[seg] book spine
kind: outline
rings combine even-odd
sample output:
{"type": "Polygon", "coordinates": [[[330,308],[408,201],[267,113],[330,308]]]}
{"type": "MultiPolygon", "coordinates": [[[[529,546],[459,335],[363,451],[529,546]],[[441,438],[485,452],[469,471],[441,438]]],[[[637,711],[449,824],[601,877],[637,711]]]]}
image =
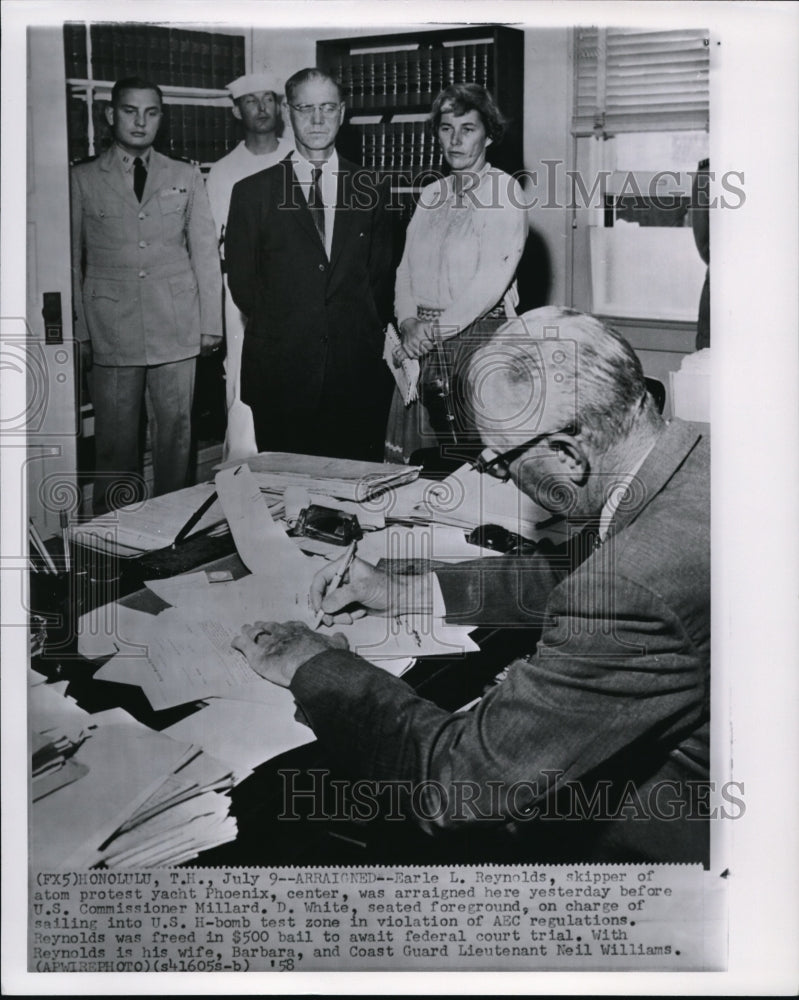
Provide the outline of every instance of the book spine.
{"type": "Polygon", "coordinates": [[[353,79],[352,76],[352,68],[349,56],[343,56],[339,59],[338,66],[338,78],[343,95],[347,101],[351,106],[352,98],[353,79]]]}
{"type": "Polygon", "coordinates": [[[395,62],[396,102],[396,107],[403,107],[407,106],[408,100],[408,51],[401,51],[396,53],[395,62]]]}
{"type": "Polygon", "coordinates": [[[452,55],[454,62],[454,82],[459,83],[467,82],[467,57],[466,46],[463,45],[453,46],[452,55]]]}
{"type": "Polygon", "coordinates": [[[245,74],[245,40],[243,36],[230,36],[231,40],[229,47],[230,67],[229,66],[230,78],[224,82],[227,83],[245,74]]]}
{"type": "Polygon", "coordinates": [[[351,102],[353,109],[359,109],[364,107],[363,100],[364,73],[363,58],[361,54],[353,54],[350,58],[350,64],[352,84],[351,95],[351,102]]]}
{"type": "Polygon", "coordinates": [[[384,89],[384,104],[389,107],[396,107],[397,97],[397,73],[398,63],[397,59],[398,53],[386,53],[384,57],[385,62],[384,89]]]}
{"type": "Polygon", "coordinates": [[[366,110],[370,109],[374,106],[375,84],[375,58],[374,54],[368,53],[362,56],[362,96],[361,107],[366,110]]]}
{"type": "Polygon", "coordinates": [[[465,53],[465,82],[478,83],[478,68],[477,45],[464,45],[465,53]]]}
{"type": "Polygon", "coordinates": [[[415,106],[421,104],[420,87],[420,60],[423,56],[418,52],[408,52],[408,95],[406,106],[415,106]]]}
{"type": "Polygon", "coordinates": [[[440,49],[434,49],[431,53],[431,82],[432,100],[436,98],[444,87],[443,74],[443,51],[440,49]]]}
{"type": "Polygon", "coordinates": [[[432,101],[432,50],[428,49],[420,53],[419,66],[419,85],[420,103],[427,107],[432,101]]]}
{"type": "Polygon", "coordinates": [[[487,89],[489,86],[489,43],[479,43],[476,47],[476,59],[477,67],[475,79],[477,83],[487,89]]]}
{"type": "Polygon", "coordinates": [[[386,55],[379,53],[374,56],[373,64],[374,68],[373,93],[372,108],[383,108],[386,99],[387,71],[386,55]]]}
{"type": "Polygon", "coordinates": [[[387,126],[379,123],[375,128],[377,136],[378,147],[377,156],[377,166],[379,170],[385,170],[388,164],[387,155],[387,137],[386,132],[387,126]]]}
{"type": "Polygon", "coordinates": [[[212,57],[212,37],[209,33],[203,32],[197,32],[197,81],[194,86],[213,88],[214,84],[212,57]]]}
{"type": "Polygon", "coordinates": [[[444,87],[449,86],[455,82],[455,60],[454,47],[448,47],[442,51],[443,61],[443,83],[444,87]]]}
{"type": "Polygon", "coordinates": [[[66,73],[68,78],[86,79],[88,72],[85,27],[82,23],[68,22],[64,26],[64,42],[66,73]]]}

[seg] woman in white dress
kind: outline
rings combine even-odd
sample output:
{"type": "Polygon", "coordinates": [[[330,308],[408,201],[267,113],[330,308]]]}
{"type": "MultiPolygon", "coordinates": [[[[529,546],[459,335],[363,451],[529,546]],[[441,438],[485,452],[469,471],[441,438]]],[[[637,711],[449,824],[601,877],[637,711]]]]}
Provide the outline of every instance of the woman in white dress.
{"type": "Polygon", "coordinates": [[[504,119],[488,91],[476,84],[454,84],[442,91],[432,105],[431,120],[450,173],[424,187],[408,228],[404,252],[396,275],[395,308],[404,356],[420,359],[422,370],[420,385],[421,403],[404,407],[398,392],[395,396],[388,424],[385,458],[389,461],[407,461],[415,449],[432,446],[454,446],[463,455],[480,447],[460,378],[466,358],[499,326],[514,315],[518,298],[514,278],[527,236],[527,215],[519,182],[487,163],[486,148],[503,137],[504,119]]]}

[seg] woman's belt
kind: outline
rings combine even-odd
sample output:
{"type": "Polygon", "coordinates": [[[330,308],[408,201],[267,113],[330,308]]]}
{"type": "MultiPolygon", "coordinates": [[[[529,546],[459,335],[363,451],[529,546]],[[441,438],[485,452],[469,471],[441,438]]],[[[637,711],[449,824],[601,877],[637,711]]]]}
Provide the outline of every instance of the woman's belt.
{"type": "MultiPolygon", "coordinates": [[[[446,311],[442,308],[418,305],[417,308],[417,319],[421,321],[429,321],[437,319],[446,311]]],[[[500,302],[480,319],[490,318],[495,319],[505,319],[507,316],[505,309],[504,302],[500,302]]]]}

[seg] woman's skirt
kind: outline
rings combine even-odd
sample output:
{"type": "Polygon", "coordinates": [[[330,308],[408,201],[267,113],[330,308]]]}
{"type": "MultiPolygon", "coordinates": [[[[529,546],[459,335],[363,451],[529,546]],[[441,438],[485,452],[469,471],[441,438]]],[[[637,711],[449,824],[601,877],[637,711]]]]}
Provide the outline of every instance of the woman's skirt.
{"type": "MultiPolygon", "coordinates": [[[[437,346],[421,360],[419,399],[405,407],[399,389],[395,389],[388,420],[384,456],[386,461],[408,463],[413,452],[436,447],[445,448],[466,458],[478,454],[482,448],[469,397],[466,378],[469,358],[507,320],[504,304],[500,303],[497,307],[452,338],[439,340],[437,346]]],[[[417,310],[418,320],[436,319],[443,311],[420,306],[417,310]]]]}

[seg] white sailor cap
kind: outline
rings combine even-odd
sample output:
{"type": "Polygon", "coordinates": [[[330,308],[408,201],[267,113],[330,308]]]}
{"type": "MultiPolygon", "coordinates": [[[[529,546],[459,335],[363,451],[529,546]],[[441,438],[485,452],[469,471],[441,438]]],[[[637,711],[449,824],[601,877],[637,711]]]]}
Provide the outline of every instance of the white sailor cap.
{"type": "Polygon", "coordinates": [[[254,73],[241,76],[225,86],[231,97],[235,100],[247,94],[257,93],[268,91],[281,95],[284,91],[283,86],[275,74],[268,72],[254,73]]]}

